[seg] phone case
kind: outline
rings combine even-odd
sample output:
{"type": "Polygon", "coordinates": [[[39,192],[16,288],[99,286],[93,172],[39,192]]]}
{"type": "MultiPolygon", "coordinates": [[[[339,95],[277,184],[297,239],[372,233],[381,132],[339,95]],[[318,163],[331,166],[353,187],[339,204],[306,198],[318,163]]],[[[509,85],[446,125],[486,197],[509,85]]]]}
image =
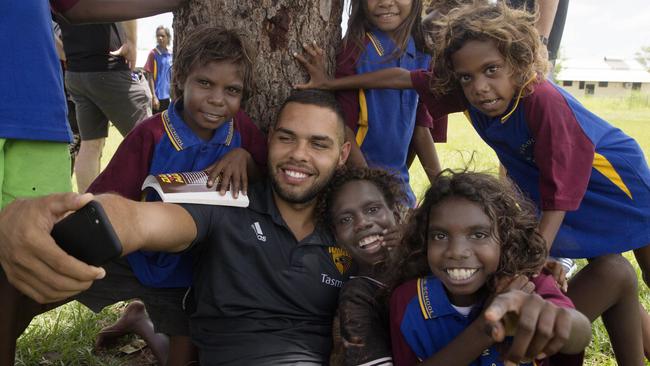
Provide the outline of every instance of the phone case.
{"type": "Polygon", "coordinates": [[[99,266],[107,262],[120,256],[122,251],[122,246],[113,228],[100,203],[96,201],[92,201],[77,211],[69,215],[56,224],[54,226],[51,234],[57,244],[67,253],[84,262],[91,265],[99,266]]]}

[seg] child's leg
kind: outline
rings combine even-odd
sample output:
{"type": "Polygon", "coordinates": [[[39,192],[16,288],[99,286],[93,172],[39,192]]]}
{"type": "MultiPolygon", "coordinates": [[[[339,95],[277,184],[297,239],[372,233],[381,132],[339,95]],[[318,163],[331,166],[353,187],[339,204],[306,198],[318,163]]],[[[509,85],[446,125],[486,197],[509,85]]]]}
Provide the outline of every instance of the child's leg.
{"type": "Polygon", "coordinates": [[[569,289],[567,294],[573,301],[577,309],[584,314],[592,321],[602,315],[603,321],[608,332],[618,365],[624,366],[631,365],[643,365],[643,351],[642,347],[639,305],[637,290],[637,279],[635,271],[627,260],[619,255],[607,255],[590,260],[589,264],[575,275],[569,283],[569,289]]]}
{"type": "Polygon", "coordinates": [[[650,286],[650,244],[648,245],[634,250],[634,254],[637,261],[641,269],[644,281],[649,288],[650,286]]]}
{"type": "MultiPolygon", "coordinates": [[[[646,286],[650,287],[650,245],[634,250],[635,257],[641,269],[643,278],[646,286]]],[[[649,361],[650,359],[650,316],[641,304],[641,308],[643,339],[644,354],[649,361]]]]}
{"type": "Polygon", "coordinates": [[[168,357],[169,345],[169,340],[167,336],[159,333],[155,333],[153,325],[146,312],[144,303],[138,301],[132,301],[124,310],[120,318],[113,325],[103,328],[99,333],[94,344],[98,348],[110,347],[115,344],[118,339],[124,336],[132,333],[137,335],[145,341],[160,364],[164,365],[168,357]]]}
{"type": "Polygon", "coordinates": [[[0,365],[13,365],[15,361],[15,352],[16,342],[18,338],[27,327],[33,318],[37,315],[54,308],[64,303],[43,305],[37,303],[17,290],[8,282],[4,272],[0,269],[0,300],[0,365]]]}
{"type": "Polygon", "coordinates": [[[187,288],[149,288],[143,295],[142,299],[146,307],[149,316],[156,332],[165,334],[169,336],[168,351],[166,361],[160,363],[167,366],[182,366],[198,364],[198,353],[189,335],[189,317],[184,309],[186,305],[186,300],[194,298],[189,293],[187,288]]]}
{"type": "Polygon", "coordinates": [[[105,140],[105,138],[97,138],[99,139],[87,140],[82,140],[81,143],[79,153],[78,153],[74,169],[76,176],[78,191],[80,193],[84,193],[93,181],[100,173],[101,158],[105,140]]]}
{"type": "Polygon", "coordinates": [[[191,341],[191,338],[187,336],[172,336],[170,338],[169,357],[166,366],[182,366],[198,364],[198,358],[197,349],[191,341]]]}
{"type": "Polygon", "coordinates": [[[641,319],[641,324],[642,330],[643,346],[644,352],[646,359],[650,361],[650,316],[644,307],[640,303],[641,319]]]}

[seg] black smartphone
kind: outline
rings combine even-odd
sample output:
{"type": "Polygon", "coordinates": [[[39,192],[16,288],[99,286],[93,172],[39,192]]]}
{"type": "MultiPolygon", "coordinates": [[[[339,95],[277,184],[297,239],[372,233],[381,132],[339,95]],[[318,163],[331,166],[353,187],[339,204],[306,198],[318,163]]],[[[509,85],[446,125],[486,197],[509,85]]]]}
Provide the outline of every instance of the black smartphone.
{"type": "Polygon", "coordinates": [[[54,225],[51,234],[55,241],[64,251],[78,259],[90,265],[99,266],[107,262],[120,256],[122,251],[122,245],[100,203],[96,201],[91,201],[80,209],[67,216],[63,219],[54,225]]]}

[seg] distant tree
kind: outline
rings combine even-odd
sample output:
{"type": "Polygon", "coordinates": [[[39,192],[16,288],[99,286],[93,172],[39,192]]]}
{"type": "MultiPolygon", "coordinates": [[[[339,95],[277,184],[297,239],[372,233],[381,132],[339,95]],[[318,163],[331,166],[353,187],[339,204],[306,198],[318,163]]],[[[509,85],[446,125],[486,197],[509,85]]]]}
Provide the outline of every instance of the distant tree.
{"type": "Polygon", "coordinates": [[[642,46],[639,51],[635,52],[636,60],[640,63],[649,71],[650,71],[650,46],[642,46]]]}

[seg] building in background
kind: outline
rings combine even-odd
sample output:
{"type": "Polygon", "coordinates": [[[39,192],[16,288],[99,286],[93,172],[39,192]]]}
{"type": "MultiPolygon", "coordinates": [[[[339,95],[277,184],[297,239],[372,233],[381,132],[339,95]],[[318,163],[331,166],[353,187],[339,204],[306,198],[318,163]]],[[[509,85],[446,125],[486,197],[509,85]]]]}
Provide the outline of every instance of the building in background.
{"type": "Polygon", "coordinates": [[[615,59],[606,57],[602,59],[567,59],[561,61],[561,68],[556,77],[557,84],[561,86],[575,96],[580,97],[587,95],[602,97],[628,97],[634,92],[650,95],[650,74],[638,61],[629,59],[615,59]]]}

